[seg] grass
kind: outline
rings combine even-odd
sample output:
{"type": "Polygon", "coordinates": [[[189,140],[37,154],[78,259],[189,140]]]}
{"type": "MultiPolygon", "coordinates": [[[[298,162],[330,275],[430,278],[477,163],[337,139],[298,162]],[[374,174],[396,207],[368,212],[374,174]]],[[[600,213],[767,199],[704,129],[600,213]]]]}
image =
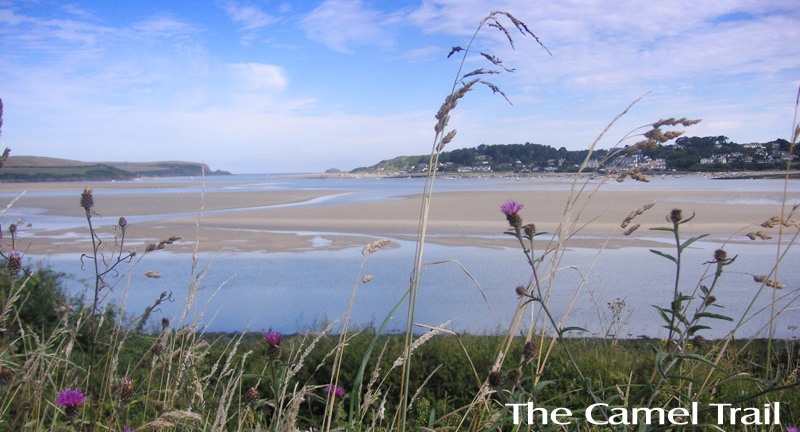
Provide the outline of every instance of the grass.
{"type": "MultiPolygon", "coordinates": [[[[530,269],[530,280],[516,289],[518,307],[504,334],[488,335],[457,334],[442,327],[423,326],[414,319],[425,266],[424,249],[439,155],[457,134],[449,126],[450,114],[470,91],[483,85],[507,100],[507,96],[484,76],[509,71],[493,54],[478,52],[492,67],[457,73],[452,89],[436,115],[435,132],[421,204],[414,264],[408,290],[383,322],[372,327],[356,328],[349,322],[354,300],[369,277],[355,274],[350,303],[341,321],[298,335],[205,334],[205,309],[194,300],[209,269],[196,265],[197,240],[186,304],[172,322],[164,319],[158,329],[148,330],[150,315],[171,297],[163,295],[144,311],[129,311],[106,301],[110,291],[127,292],[129,278],[139,262],[170,247],[175,238],[164,239],[134,254],[125,243],[128,222],[121,218],[111,233],[96,231],[92,190],[84,190],[80,200],[91,235],[93,248],[81,258],[96,270],[87,299],[72,299],[63,293],[58,274],[22,268],[15,227],[4,227],[0,284],[0,430],[120,430],[242,431],[345,430],[351,431],[460,430],[707,430],[780,431],[800,422],[799,364],[796,340],[774,340],[770,319],[766,339],[738,339],[735,330],[721,340],[707,341],[697,336],[721,320],[744,324],[755,311],[731,318],[715,307],[716,285],[736,259],[720,248],[705,263],[708,278],[687,282],[682,252],[704,236],[684,238],[680,229],[693,218],[676,208],[666,216],[665,226],[654,228],[674,238],[674,252],[654,251],[674,272],[672,302],[652,308],[653,317],[669,330],[666,339],[623,340],[610,325],[607,338],[580,338],[581,329],[564,327],[571,309],[557,313],[549,306],[559,291],[560,270],[569,263],[568,242],[585,227],[585,207],[599,187],[576,175],[564,202],[563,217],[555,233],[543,233],[522,218],[520,203],[508,202],[500,207],[520,248],[520,264],[530,269]],[[688,408],[697,403],[699,423],[683,427],[661,422],[634,424],[622,414],[634,409],[651,413],[688,408]],[[569,423],[561,426],[549,416],[527,418],[515,425],[514,408],[529,404],[540,412],[572,412],[569,423]],[[403,335],[384,335],[385,325],[406,306],[408,311],[406,330],[403,335]],[[714,403],[742,409],[737,422],[718,423],[714,403]],[[781,402],[781,424],[770,424],[758,410],[773,402],[781,402]],[[591,406],[606,407],[591,411],[597,424],[584,417],[591,406]]],[[[764,229],[777,228],[778,241],[774,266],[758,277],[760,288],[748,302],[765,295],[772,296],[771,319],[785,311],[776,309],[781,273],[792,270],[782,261],[800,234],[794,211],[785,201],[779,215],[765,215],[764,229]]],[[[657,146],[681,134],[672,128],[691,126],[696,120],[665,118],[625,135],[611,155],[657,146]],[[631,146],[622,147],[629,139],[640,139],[631,146]]],[[[453,48],[462,53],[461,68],[473,52],[478,33],[487,28],[499,31],[513,46],[516,33],[542,44],[525,24],[505,12],[494,12],[481,22],[467,49],[453,48]]],[[[650,207],[635,209],[613,234],[635,235],[636,217],[650,207]]],[[[362,264],[388,244],[386,239],[365,245],[362,264]]],[[[639,169],[622,172],[617,179],[648,180],[639,169]]],[[[587,162],[596,144],[632,105],[615,118],[588,149],[587,162]]],[[[586,283],[585,275],[570,301],[574,303],[586,283]]],[[[795,124],[793,142],[797,142],[800,130],[795,124]]],[[[202,204],[196,227],[202,224],[202,204]]]]}

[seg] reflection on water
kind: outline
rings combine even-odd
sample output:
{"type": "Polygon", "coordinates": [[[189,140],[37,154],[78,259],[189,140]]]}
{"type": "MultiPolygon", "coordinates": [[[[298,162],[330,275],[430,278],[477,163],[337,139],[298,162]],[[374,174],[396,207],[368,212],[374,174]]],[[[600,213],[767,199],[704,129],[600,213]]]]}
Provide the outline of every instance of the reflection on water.
{"type": "MultiPolygon", "coordinates": [[[[300,253],[242,253],[200,256],[200,267],[210,266],[197,299],[198,307],[193,313],[208,308],[204,321],[213,331],[262,330],[269,328],[288,333],[305,330],[341,316],[347,305],[352,288],[359,278],[360,248],[338,251],[316,251],[300,253]]],[[[661,319],[652,305],[669,307],[674,281],[674,265],[642,248],[624,248],[604,251],[590,269],[597,252],[590,249],[570,249],[558,265],[560,271],[555,275],[550,304],[556,316],[562,316],[576,297],[565,325],[585,327],[594,335],[604,335],[611,324],[610,304],[619,298],[625,302],[620,337],[661,336],[666,335],[661,319]],[[585,286],[576,294],[583,276],[587,274],[585,286]]],[[[518,302],[513,288],[527,283],[530,276],[523,256],[517,249],[493,250],[468,247],[450,247],[428,244],[425,261],[459,260],[480,283],[480,290],[460,267],[452,263],[430,266],[424,269],[416,321],[428,325],[438,325],[452,318],[452,329],[479,333],[505,331],[518,302]]],[[[400,247],[381,250],[367,258],[365,272],[374,276],[372,281],[359,287],[353,311],[353,322],[359,324],[380,323],[407,290],[414,248],[413,243],[399,241],[400,247]]],[[[127,291],[127,308],[130,314],[138,314],[163,291],[172,291],[177,301],[166,305],[160,313],[172,320],[182,310],[190,277],[191,259],[189,255],[159,252],[147,256],[135,266],[127,291]],[[159,279],[147,279],[142,273],[153,269],[164,276],[159,279]]],[[[775,246],[732,245],[726,248],[729,256],[740,255],[734,264],[726,268],[723,278],[715,289],[718,306],[713,312],[740,318],[760,288],[751,275],[767,274],[775,257],[775,246]]],[[[788,339],[798,334],[788,326],[796,325],[800,317],[798,309],[783,310],[790,300],[797,298],[800,274],[787,266],[779,280],[789,288],[779,291],[775,310],[781,312],[775,322],[775,334],[788,339]]],[[[689,295],[700,283],[711,284],[710,273],[703,276],[717,244],[697,243],[685,252],[681,291],[689,295]]],[[[742,337],[757,334],[767,323],[773,290],[765,289],[756,299],[749,313],[761,312],[747,322],[737,334],[742,337]]],[[[89,271],[80,271],[79,257],[60,255],[45,260],[52,267],[84,279],[92,277],[89,271]]],[[[707,322],[714,330],[704,332],[705,337],[723,337],[734,325],[725,321],[707,322]]],[[[127,278],[123,274],[114,290],[115,302],[122,304],[127,278]]],[[[404,329],[405,311],[400,309],[390,326],[390,332],[404,329]]],[[[83,291],[88,284],[72,281],[69,286],[72,292],[83,291]]],[[[798,262],[798,253],[791,250],[784,263],[798,262]]]]}

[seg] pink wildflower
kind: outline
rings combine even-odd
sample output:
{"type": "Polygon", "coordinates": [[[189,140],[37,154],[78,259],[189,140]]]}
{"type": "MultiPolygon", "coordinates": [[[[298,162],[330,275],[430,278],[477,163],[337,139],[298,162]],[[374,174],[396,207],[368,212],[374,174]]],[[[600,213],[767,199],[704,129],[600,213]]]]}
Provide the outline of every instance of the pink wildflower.
{"type": "Polygon", "coordinates": [[[85,401],[85,397],[80,390],[63,390],[57,397],[57,402],[61,407],[66,408],[73,406],[77,406],[83,404],[85,401]]]}
{"type": "Polygon", "coordinates": [[[269,344],[274,346],[278,346],[280,345],[282,341],[282,337],[281,333],[271,331],[271,332],[267,333],[265,337],[265,342],[269,344]]]}
{"type": "Polygon", "coordinates": [[[333,386],[329,385],[325,387],[325,391],[329,394],[335,394],[335,396],[340,397],[344,397],[345,393],[344,389],[338,386],[333,386]]]}
{"type": "Polygon", "coordinates": [[[522,223],[522,218],[517,214],[524,206],[512,200],[509,200],[500,206],[500,211],[505,214],[508,221],[511,226],[515,228],[518,233],[522,223]]]}

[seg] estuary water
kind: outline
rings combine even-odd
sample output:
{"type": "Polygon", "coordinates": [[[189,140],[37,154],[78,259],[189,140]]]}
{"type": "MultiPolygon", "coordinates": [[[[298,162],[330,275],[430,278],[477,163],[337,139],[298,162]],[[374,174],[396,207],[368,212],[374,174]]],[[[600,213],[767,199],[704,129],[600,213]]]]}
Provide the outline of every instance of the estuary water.
{"type": "MultiPolygon", "coordinates": [[[[270,329],[290,333],[317,329],[342,317],[355,287],[352,321],[355,325],[380,325],[408,290],[415,243],[395,239],[393,246],[367,256],[361,272],[361,248],[280,253],[244,253],[200,254],[194,267],[191,255],[160,251],[121,269],[108,301],[124,307],[128,315],[136,316],[165,290],[174,298],[153,314],[154,323],[164,316],[176,323],[186,309],[190,321],[209,331],[263,331],[270,329]],[[189,288],[201,273],[200,288],[189,308],[185,309],[189,288]],[[150,269],[163,275],[156,280],[143,275],[150,269]],[[369,283],[359,283],[366,274],[373,276],[369,283]]],[[[549,275],[549,268],[559,269],[543,282],[552,313],[566,325],[588,330],[574,335],[658,338],[666,334],[664,323],[653,305],[668,308],[674,291],[675,265],[645,248],[629,247],[602,251],[574,248],[565,251],[558,262],[551,264],[547,256],[539,276],[549,275]]],[[[527,284],[532,274],[521,250],[510,248],[495,249],[426,244],[424,262],[432,264],[425,267],[418,297],[417,323],[435,327],[446,322],[451,330],[478,333],[504,333],[519,303],[514,287],[527,284]]],[[[782,260],[779,276],[784,289],[761,288],[752,276],[770,274],[778,252],[777,243],[733,244],[725,246],[729,256],[740,256],[725,272],[713,291],[717,300],[711,312],[731,317],[733,321],[713,320],[701,322],[713,328],[702,333],[707,338],[722,337],[737,326],[737,336],[766,335],[771,321],[776,336],[789,339],[800,335],[800,270],[800,252],[790,248],[782,260]]],[[[281,190],[341,190],[354,192],[326,197],[325,204],[383,201],[420,193],[423,179],[289,179],[260,174],[206,178],[204,186],[197,178],[156,179],[168,186],[115,189],[114,194],[199,192],[203,187],[207,192],[281,190]]],[[[782,180],[712,180],[698,176],[670,177],[656,179],[647,187],[665,190],[736,190],[744,192],[773,192],[784,189],[782,180]]],[[[710,285],[713,271],[708,264],[719,241],[698,241],[685,251],[679,291],[697,296],[698,285],[710,285]]],[[[572,179],[547,178],[540,184],[524,184],[513,179],[441,179],[437,180],[436,191],[497,190],[526,188],[568,190],[572,179]]],[[[87,293],[92,274],[76,255],[27,256],[29,260],[69,274],[68,287],[72,293],[87,293]]],[[[23,217],[38,227],[76,228],[86,222],[80,218],[54,217],[23,209],[23,214],[7,213],[6,218],[23,217]]],[[[723,198],[743,204],[779,204],[773,199],[753,194],[723,198]]],[[[390,319],[388,329],[395,333],[405,328],[406,308],[404,303],[390,319]]],[[[630,182],[606,184],[603,188],[625,190],[639,185],[630,182]]],[[[324,202],[312,200],[290,206],[319,205],[324,202]]],[[[523,327],[534,325],[530,314],[521,322],[523,327]]],[[[177,215],[152,215],[149,220],[167,219],[177,215]]],[[[791,181],[789,190],[800,191],[798,181],[791,181]]],[[[44,196],[71,192],[35,192],[44,196]]],[[[661,252],[674,253],[665,242],[661,252]]],[[[111,193],[97,187],[95,194],[111,193]]],[[[244,208],[224,211],[248,211],[244,208]]]]}

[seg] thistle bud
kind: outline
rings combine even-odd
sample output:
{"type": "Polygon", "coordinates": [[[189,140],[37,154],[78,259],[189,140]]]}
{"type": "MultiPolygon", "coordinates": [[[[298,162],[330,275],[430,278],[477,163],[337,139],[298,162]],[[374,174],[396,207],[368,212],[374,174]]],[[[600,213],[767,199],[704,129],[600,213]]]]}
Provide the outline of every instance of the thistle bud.
{"type": "Polygon", "coordinates": [[[7,265],[8,270],[10,274],[15,275],[21,270],[21,256],[20,252],[16,250],[12,250],[9,254],[7,265]]]}
{"type": "Polygon", "coordinates": [[[256,403],[258,401],[259,397],[258,390],[254,387],[252,387],[247,390],[245,395],[245,399],[247,403],[252,405],[256,403]]]}
{"type": "Polygon", "coordinates": [[[4,386],[9,384],[12,382],[14,375],[12,370],[7,368],[2,368],[0,371],[0,386],[4,386]]]}
{"type": "Polygon", "coordinates": [[[125,217],[120,217],[118,221],[118,224],[120,228],[125,229],[128,223],[125,217]]]}
{"type": "Polygon", "coordinates": [[[129,377],[124,377],[120,379],[118,394],[121,401],[126,403],[132,401],[135,395],[135,392],[133,388],[133,382],[129,377]]]}
{"type": "Polygon", "coordinates": [[[669,219],[670,221],[674,223],[679,223],[683,218],[681,209],[674,209],[670,212],[669,219]]]}
{"type": "Polygon", "coordinates": [[[694,337],[694,343],[698,348],[703,346],[706,342],[706,340],[703,336],[699,335],[698,335],[694,337]]]}
{"type": "Polygon", "coordinates": [[[524,232],[527,237],[532,238],[536,231],[536,228],[534,224],[530,223],[523,226],[524,232]]]}

